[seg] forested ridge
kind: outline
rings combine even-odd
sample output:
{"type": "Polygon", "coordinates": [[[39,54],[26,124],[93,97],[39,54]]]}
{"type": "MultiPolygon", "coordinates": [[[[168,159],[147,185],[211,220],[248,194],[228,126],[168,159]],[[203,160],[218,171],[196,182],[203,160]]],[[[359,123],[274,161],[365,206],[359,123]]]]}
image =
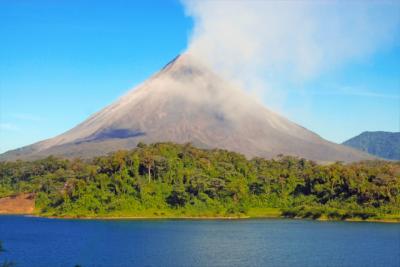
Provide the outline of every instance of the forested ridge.
{"type": "Polygon", "coordinates": [[[375,132],[364,132],[359,135],[352,138],[344,142],[343,145],[349,146],[359,150],[364,151],[371,154],[382,158],[394,160],[400,160],[400,132],[391,132],[377,131],[375,132]]]}
{"type": "Polygon", "coordinates": [[[36,209],[38,214],[49,216],[88,217],[225,217],[260,217],[272,215],[280,215],[292,217],[339,219],[358,218],[362,219],[375,218],[400,219],[400,162],[368,161],[350,164],[337,163],[326,165],[319,165],[311,161],[287,156],[282,156],[272,160],[257,158],[249,160],[240,154],[219,149],[209,150],[198,149],[189,144],[183,145],[168,143],[159,143],[150,145],[140,144],[136,149],[129,151],[118,151],[109,155],[86,160],[76,159],[71,160],[52,157],[34,161],[0,162],[0,198],[21,193],[33,193],[36,198],[36,209]]]}

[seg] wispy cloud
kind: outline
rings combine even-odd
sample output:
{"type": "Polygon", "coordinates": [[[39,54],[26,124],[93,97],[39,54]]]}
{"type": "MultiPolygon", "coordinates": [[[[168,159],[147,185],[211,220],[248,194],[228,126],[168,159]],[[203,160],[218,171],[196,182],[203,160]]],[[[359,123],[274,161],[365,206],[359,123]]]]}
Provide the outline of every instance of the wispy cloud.
{"type": "Polygon", "coordinates": [[[11,131],[19,131],[19,129],[16,125],[9,123],[0,123],[0,130],[11,131]]]}
{"type": "Polygon", "coordinates": [[[33,114],[21,113],[15,113],[10,115],[12,116],[11,117],[15,118],[15,119],[28,121],[37,122],[45,120],[41,117],[33,114]]]}
{"type": "Polygon", "coordinates": [[[343,87],[341,87],[336,90],[336,94],[365,97],[381,98],[394,99],[400,99],[399,95],[392,94],[388,94],[380,93],[357,87],[347,86],[343,87]]]}
{"type": "MultiPolygon", "coordinates": [[[[318,95],[327,96],[331,95],[342,96],[355,96],[359,97],[376,98],[382,98],[387,99],[398,100],[400,99],[400,95],[398,94],[389,94],[381,93],[360,87],[350,86],[344,86],[340,87],[335,87],[324,90],[318,90],[306,92],[311,95],[318,95]]],[[[295,93],[298,92],[294,90],[290,93],[295,93]]]]}

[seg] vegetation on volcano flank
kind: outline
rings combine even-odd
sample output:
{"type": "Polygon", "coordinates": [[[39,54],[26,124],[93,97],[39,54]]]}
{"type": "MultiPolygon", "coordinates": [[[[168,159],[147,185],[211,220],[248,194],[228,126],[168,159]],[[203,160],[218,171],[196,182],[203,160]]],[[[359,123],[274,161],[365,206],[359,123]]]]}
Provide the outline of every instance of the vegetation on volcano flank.
{"type": "Polygon", "coordinates": [[[36,197],[36,212],[41,215],[50,216],[83,217],[268,217],[279,216],[330,219],[389,219],[398,220],[400,216],[400,162],[370,161],[348,164],[338,162],[330,165],[320,165],[308,160],[285,156],[270,160],[256,158],[249,160],[240,154],[219,149],[209,150],[198,149],[189,144],[181,145],[170,143],[160,143],[147,145],[140,143],[136,149],[129,151],[122,151],[84,161],[79,159],[71,160],[52,157],[35,161],[0,162],[0,197],[32,192],[36,197]]]}

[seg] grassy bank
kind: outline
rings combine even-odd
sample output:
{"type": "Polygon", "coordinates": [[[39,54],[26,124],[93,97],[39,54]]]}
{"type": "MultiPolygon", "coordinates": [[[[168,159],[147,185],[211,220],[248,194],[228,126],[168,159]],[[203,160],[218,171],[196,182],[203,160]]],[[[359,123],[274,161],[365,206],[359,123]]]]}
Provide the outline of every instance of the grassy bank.
{"type": "MultiPolygon", "coordinates": [[[[324,212],[319,209],[299,209],[259,208],[249,208],[245,213],[235,213],[235,214],[224,212],[217,213],[213,212],[196,212],[192,210],[178,209],[167,209],[163,210],[155,209],[151,209],[131,211],[117,211],[101,214],[93,214],[75,213],[71,212],[68,214],[56,215],[50,212],[43,212],[39,209],[32,208],[34,204],[34,199],[29,209],[20,209],[19,206],[21,199],[27,199],[25,195],[3,198],[10,202],[14,201],[14,203],[9,203],[14,209],[3,210],[0,215],[27,215],[41,217],[67,219],[93,219],[116,220],[122,220],[126,219],[133,220],[158,219],[179,219],[202,220],[225,220],[248,219],[269,219],[278,218],[326,221],[379,222],[400,223],[400,214],[376,214],[368,216],[352,211],[341,210],[329,213],[324,212]]],[[[32,201],[31,197],[28,198],[32,201]]]]}
{"type": "MultiPolygon", "coordinates": [[[[203,220],[225,220],[248,219],[284,219],[302,219],[307,220],[330,221],[368,222],[400,223],[400,214],[390,215],[382,215],[372,216],[368,218],[362,217],[350,217],[346,216],[342,217],[335,217],[322,214],[317,217],[300,215],[294,216],[287,216],[284,210],[276,208],[250,208],[247,213],[231,214],[196,213],[189,213],[183,210],[165,210],[161,211],[157,210],[147,210],[139,212],[115,212],[107,214],[87,215],[70,215],[56,216],[49,214],[34,213],[35,216],[55,218],[74,219],[94,219],[117,220],[122,220],[126,219],[133,220],[156,219],[180,219],[203,220]]],[[[343,213],[352,213],[348,211],[343,211],[343,213]]]]}

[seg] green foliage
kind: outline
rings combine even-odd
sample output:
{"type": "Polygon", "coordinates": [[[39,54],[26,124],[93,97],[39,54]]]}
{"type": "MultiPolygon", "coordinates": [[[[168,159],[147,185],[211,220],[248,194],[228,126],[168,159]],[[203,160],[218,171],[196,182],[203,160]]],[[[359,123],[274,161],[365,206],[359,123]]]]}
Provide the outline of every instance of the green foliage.
{"type": "Polygon", "coordinates": [[[256,158],[249,160],[239,154],[218,149],[210,150],[199,149],[187,144],[158,143],[150,145],[141,144],[133,151],[118,151],[107,156],[98,157],[90,160],[68,160],[51,157],[33,162],[0,162],[0,197],[20,193],[36,193],[36,207],[39,213],[45,215],[82,217],[81,216],[235,216],[250,215],[262,216],[264,210],[274,215],[278,209],[282,210],[284,216],[290,217],[339,219],[354,218],[365,219],[386,216],[396,216],[400,214],[400,162],[371,161],[349,164],[336,163],[328,165],[321,165],[302,159],[284,156],[271,160],[256,158]]]}

